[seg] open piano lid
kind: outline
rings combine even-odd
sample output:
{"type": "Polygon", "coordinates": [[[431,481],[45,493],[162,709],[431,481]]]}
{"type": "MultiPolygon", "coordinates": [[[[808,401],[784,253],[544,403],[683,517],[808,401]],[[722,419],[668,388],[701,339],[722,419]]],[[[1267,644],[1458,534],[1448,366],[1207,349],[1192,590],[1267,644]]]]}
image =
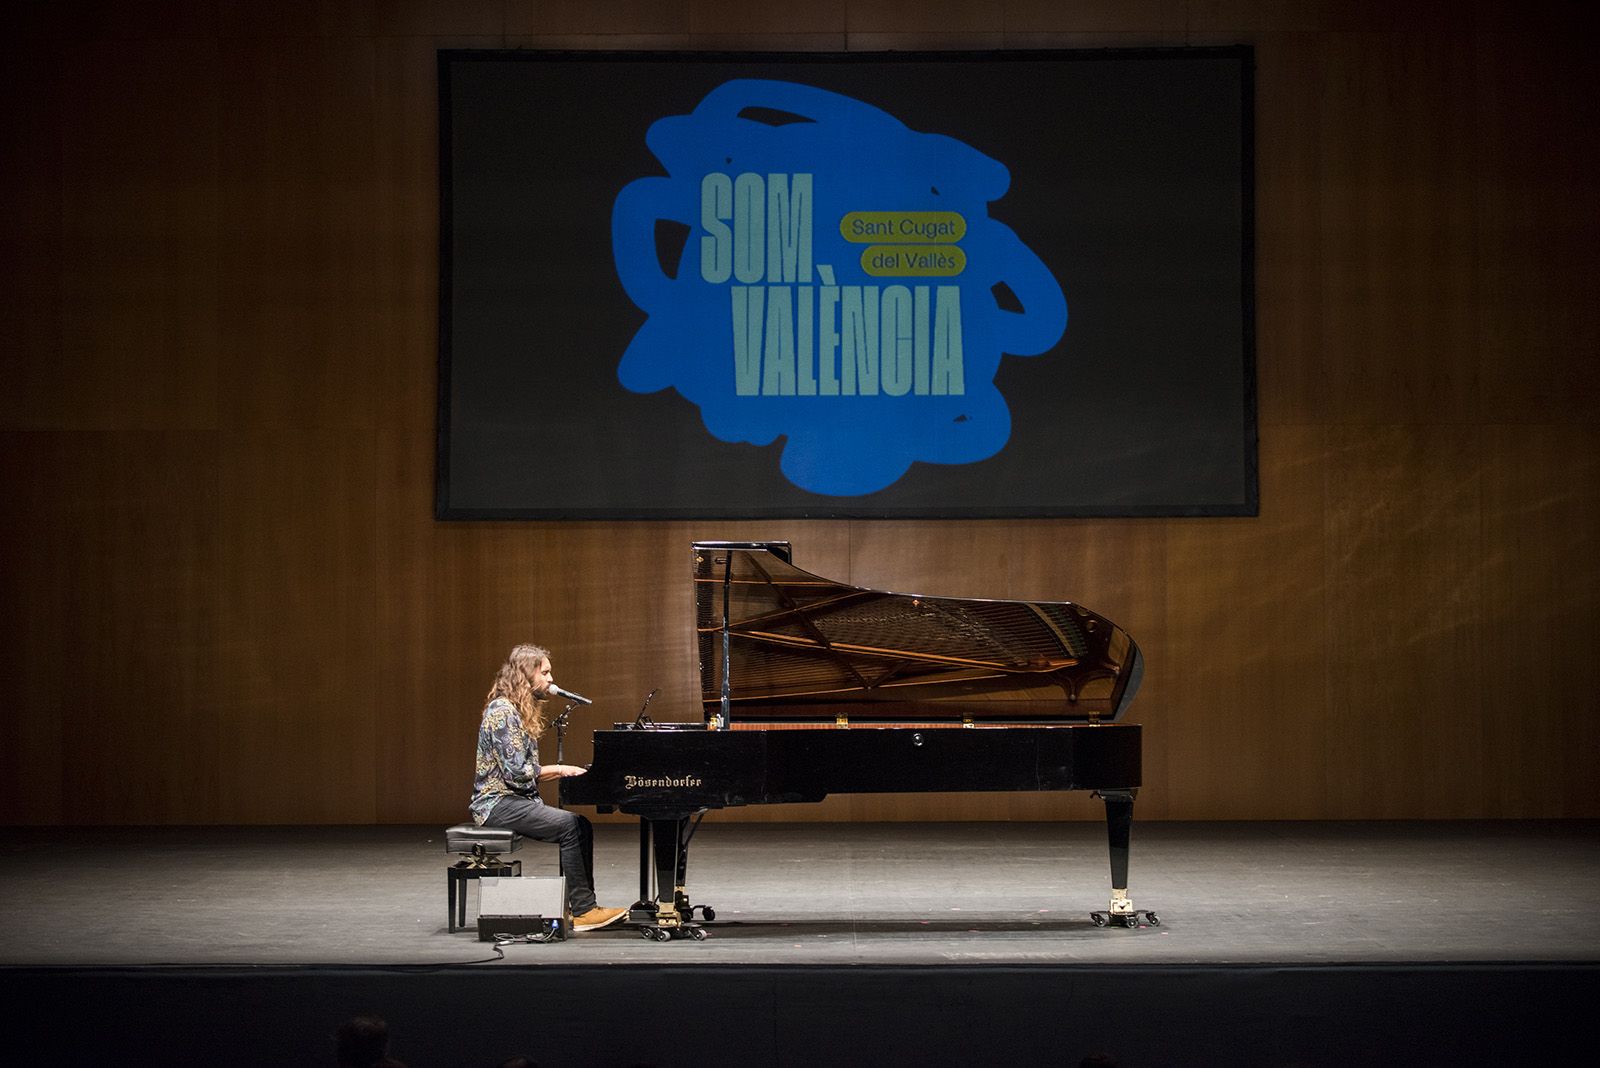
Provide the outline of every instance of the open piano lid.
{"type": "Polygon", "coordinates": [[[792,566],[788,542],[696,542],[693,547],[697,636],[704,712],[708,725],[732,728],[780,723],[835,725],[1005,726],[1115,721],[1136,694],[1142,671],[1142,656],[1126,630],[1071,602],[1013,601],[909,595],[859,588],[813,575],[792,566]]]}

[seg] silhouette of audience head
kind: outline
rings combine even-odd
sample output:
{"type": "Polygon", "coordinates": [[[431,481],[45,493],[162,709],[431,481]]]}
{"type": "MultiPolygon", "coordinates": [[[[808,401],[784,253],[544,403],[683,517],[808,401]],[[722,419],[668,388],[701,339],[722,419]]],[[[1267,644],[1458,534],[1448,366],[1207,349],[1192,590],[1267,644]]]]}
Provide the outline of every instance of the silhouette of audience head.
{"type": "Polygon", "coordinates": [[[339,1025],[334,1038],[338,1068],[404,1068],[404,1064],[387,1056],[389,1036],[386,1022],[380,1017],[373,1015],[362,1015],[350,1019],[339,1025]]]}

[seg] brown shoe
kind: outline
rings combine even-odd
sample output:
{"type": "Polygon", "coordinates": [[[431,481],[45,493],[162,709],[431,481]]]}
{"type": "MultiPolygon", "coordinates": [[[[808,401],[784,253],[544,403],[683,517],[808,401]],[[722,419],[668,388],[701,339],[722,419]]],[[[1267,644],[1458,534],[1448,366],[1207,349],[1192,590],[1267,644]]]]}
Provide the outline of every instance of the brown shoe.
{"type": "Polygon", "coordinates": [[[575,932],[583,932],[600,929],[612,925],[625,917],[627,910],[622,908],[603,908],[597,907],[579,915],[575,916],[573,920],[573,928],[575,932]]]}

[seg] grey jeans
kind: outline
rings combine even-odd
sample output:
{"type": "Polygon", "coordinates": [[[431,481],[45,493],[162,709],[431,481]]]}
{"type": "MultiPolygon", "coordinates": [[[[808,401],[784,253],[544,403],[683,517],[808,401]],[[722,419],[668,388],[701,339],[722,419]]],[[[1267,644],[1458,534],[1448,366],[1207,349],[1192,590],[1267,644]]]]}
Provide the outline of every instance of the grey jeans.
{"type": "Polygon", "coordinates": [[[538,841],[557,843],[560,848],[561,867],[567,882],[568,899],[573,915],[580,915],[597,907],[593,878],[593,833],[590,821],[582,815],[546,805],[540,800],[508,795],[497,800],[488,814],[487,823],[512,829],[517,833],[538,841]]]}

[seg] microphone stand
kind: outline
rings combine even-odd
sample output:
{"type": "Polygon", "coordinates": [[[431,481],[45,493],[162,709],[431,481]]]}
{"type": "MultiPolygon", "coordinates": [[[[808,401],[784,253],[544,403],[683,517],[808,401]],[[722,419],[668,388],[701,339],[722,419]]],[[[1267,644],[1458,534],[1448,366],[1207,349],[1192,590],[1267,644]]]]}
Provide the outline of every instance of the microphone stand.
{"type": "MultiPolygon", "coordinates": [[[[578,706],[575,702],[569,702],[562,713],[557,717],[554,724],[557,736],[557,764],[564,764],[564,742],[569,718],[578,706]]],[[[559,785],[558,779],[557,800],[557,807],[561,807],[559,785]]]]}
{"type": "Polygon", "coordinates": [[[658,693],[658,688],[654,688],[649,691],[633,724],[633,728],[647,728],[653,725],[653,721],[646,715],[646,711],[653,698],[658,693]]]}

